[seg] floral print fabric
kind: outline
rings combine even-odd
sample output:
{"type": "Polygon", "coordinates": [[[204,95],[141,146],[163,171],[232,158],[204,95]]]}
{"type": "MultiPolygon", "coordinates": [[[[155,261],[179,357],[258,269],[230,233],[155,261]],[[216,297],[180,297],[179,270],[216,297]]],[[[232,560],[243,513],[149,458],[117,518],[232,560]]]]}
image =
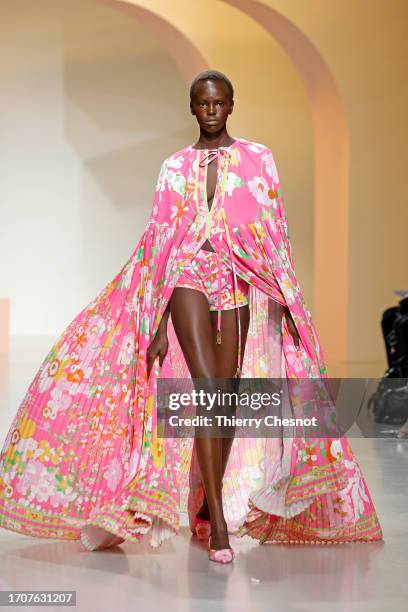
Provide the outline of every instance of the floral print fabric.
{"type": "MultiPolygon", "coordinates": [[[[220,306],[221,310],[235,309],[234,294],[234,289],[231,271],[224,263],[219,261],[217,254],[203,249],[200,249],[191,263],[184,269],[182,274],[177,283],[177,287],[188,287],[203,292],[206,296],[209,306],[209,311],[216,311],[220,306]]],[[[248,296],[249,286],[242,278],[238,277],[238,306],[242,306],[248,304],[248,296]]]]}
{"type": "MultiPolygon", "coordinates": [[[[174,153],[162,163],[149,222],[129,259],[111,282],[70,323],[43,361],[13,420],[0,456],[0,527],[39,537],[75,539],[92,524],[133,542],[147,536],[153,547],[179,532],[181,511],[187,510],[191,525],[204,494],[193,440],[165,439],[158,436],[156,402],[157,383],[161,377],[188,378],[189,373],[170,318],[168,328],[170,348],[161,369],[157,360],[148,379],[145,355],[181,273],[195,257],[207,237],[225,264],[250,286],[248,296],[251,319],[241,377],[288,377],[291,400],[296,407],[296,379],[309,378],[328,379],[320,343],[296,276],[279,178],[272,153],[266,146],[238,138],[230,147],[221,147],[218,157],[218,179],[210,216],[205,198],[206,165],[199,165],[206,153],[189,146],[174,153]],[[300,338],[300,347],[294,346],[282,308],[289,308],[300,338]]],[[[332,543],[378,540],[383,536],[364,477],[346,438],[235,438],[222,489],[228,529],[238,535],[248,534],[261,542],[293,542],[332,543]]],[[[336,410],[327,391],[326,416],[329,422],[336,410]]]]}

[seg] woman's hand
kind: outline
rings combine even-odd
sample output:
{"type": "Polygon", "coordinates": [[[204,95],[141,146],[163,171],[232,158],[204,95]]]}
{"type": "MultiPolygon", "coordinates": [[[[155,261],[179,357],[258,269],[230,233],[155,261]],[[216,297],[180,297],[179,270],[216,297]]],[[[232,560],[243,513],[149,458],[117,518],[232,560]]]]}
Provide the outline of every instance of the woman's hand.
{"type": "Polygon", "coordinates": [[[159,364],[161,368],[163,362],[168,350],[168,341],[167,332],[166,328],[159,326],[159,327],[153,340],[150,344],[147,350],[147,377],[149,378],[152,369],[156,358],[159,356],[159,364]]]}
{"type": "Polygon", "coordinates": [[[296,347],[299,347],[300,342],[300,338],[296,327],[291,315],[290,311],[287,307],[285,310],[286,321],[289,333],[291,334],[293,340],[296,347]]]}

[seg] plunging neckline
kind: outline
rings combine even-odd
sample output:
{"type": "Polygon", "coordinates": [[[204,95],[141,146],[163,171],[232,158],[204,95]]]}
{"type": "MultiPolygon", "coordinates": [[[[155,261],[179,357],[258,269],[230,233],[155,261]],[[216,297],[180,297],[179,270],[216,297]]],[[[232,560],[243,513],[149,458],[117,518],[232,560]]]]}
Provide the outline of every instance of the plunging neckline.
{"type": "Polygon", "coordinates": [[[197,207],[199,214],[203,215],[205,219],[205,239],[209,241],[212,247],[209,232],[214,215],[220,210],[218,203],[218,193],[225,188],[226,174],[226,170],[228,167],[230,158],[233,153],[232,149],[238,146],[243,139],[235,138],[233,143],[227,146],[223,146],[212,149],[195,149],[192,144],[185,148],[189,151],[194,151],[194,160],[193,164],[195,168],[196,183],[195,190],[197,202],[197,207]],[[211,155],[212,151],[217,159],[217,173],[215,188],[211,204],[211,209],[209,206],[207,188],[207,174],[209,163],[208,159],[211,155]],[[218,172],[219,167],[222,173],[218,172]],[[222,163],[218,162],[219,158],[222,163]]]}
{"type": "Polygon", "coordinates": [[[210,231],[213,218],[220,212],[220,208],[223,204],[219,202],[219,193],[225,190],[226,172],[228,167],[230,154],[228,150],[235,144],[235,140],[231,146],[215,149],[214,151],[217,164],[215,190],[212,198],[211,207],[209,205],[207,189],[208,168],[212,160],[209,160],[210,153],[208,149],[202,150],[196,149],[196,151],[203,151],[195,157],[196,177],[199,177],[199,197],[197,192],[198,182],[196,184],[196,191],[199,201],[197,203],[198,209],[205,219],[205,238],[215,250],[211,240],[210,231]]]}
{"type": "MultiPolygon", "coordinates": [[[[207,212],[207,216],[212,216],[212,212],[218,191],[219,176],[218,175],[219,164],[218,160],[222,152],[227,151],[233,147],[237,142],[239,138],[235,138],[233,143],[227,146],[222,146],[210,149],[206,148],[201,149],[197,149],[190,145],[190,149],[200,152],[201,151],[207,152],[206,158],[209,158],[213,152],[214,156],[211,160],[204,164],[205,167],[203,184],[204,198],[206,208],[207,212]],[[215,188],[214,193],[212,198],[211,207],[209,205],[207,187],[208,169],[209,165],[215,160],[217,160],[216,179],[215,188]]],[[[203,160],[198,160],[198,164],[201,165],[203,160]]]]}
{"type": "Polygon", "coordinates": [[[217,193],[218,179],[219,164],[218,163],[218,153],[211,161],[207,163],[205,169],[204,190],[205,200],[207,207],[209,213],[211,214],[211,212],[215,199],[217,193]],[[208,182],[208,169],[210,165],[214,160],[216,162],[215,179],[215,186],[213,195],[211,199],[211,208],[209,205],[207,180],[208,182]]]}
{"type": "Polygon", "coordinates": [[[218,154],[209,162],[205,164],[204,177],[203,185],[204,195],[204,199],[209,216],[213,216],[211,212],[215,203],[218,190],[219,176],[219,154],[218,154]],[[208,172],[208,166],[216,159],[216,179],[214,193],[212,197],[211,206],[209,206],[207,186],[208,172]]]}

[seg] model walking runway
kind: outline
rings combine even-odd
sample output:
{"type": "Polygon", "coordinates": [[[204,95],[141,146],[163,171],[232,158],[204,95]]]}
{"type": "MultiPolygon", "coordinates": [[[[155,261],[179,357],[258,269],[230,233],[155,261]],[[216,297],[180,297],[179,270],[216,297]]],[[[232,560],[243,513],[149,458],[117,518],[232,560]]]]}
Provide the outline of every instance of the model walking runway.
{"type": "MultiPolygon", "coordinates": [[[[225,124],[232,98],[222,78],[197,79],[191,106],[200,124],[200,143],[182,148],[165,159],[160,170],[150,219],[132,254],[118,274],[70,323],[43,361],[14,418],[0,456],[0,527],[37,537],[78,540],[83,533],[83,543],[90,548],[147,538],[154,547],[178,533],[181,511],[187,508],[192,530],[196,528],[198,515],[205,536],[213,532],[211,546],[221,558],[229,548],[222,511],[229,533],[248,534],[262,543],[337,543],[381,540],[383,534],[362,472],[346,438],[234,438],[223,456],[222,490],[209,472],[208,453],[197,439],[159,438],[157,429],[156,394],[159,377],[185,378],[197,376],[197,351],[190,356],[182,327],[173,300],[181,291],[193,291],[198,299],[206,299],[213,332],[211,350],[227,350],[234,324],[235,359],[227,359],[231,378],[327,378],[327,371],[318,336],[295,273],[281,187],[272,151],[267,146],[227,134],[225,124]],[[149,366],[152,348],[159,344],[164,325],[168,340],[168,352],[149,366]],[[209,208],[210,167],[216,171],[212,204],[209,208]],[[215,146],[199,147],[211,141],[215,146]]],[[[325,404],[326,418],[335,413],[334,404],[325,404]]]]}

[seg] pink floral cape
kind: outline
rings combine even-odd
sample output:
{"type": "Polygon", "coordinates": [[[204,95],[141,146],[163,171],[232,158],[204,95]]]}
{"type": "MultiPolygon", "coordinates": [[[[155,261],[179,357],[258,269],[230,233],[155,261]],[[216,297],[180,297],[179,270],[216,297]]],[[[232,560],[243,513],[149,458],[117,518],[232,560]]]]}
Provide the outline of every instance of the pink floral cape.
{"type": "MultiPolygon", "coordinates": [[[[206,165],[199,165],[207,151],[188,146],[170,155],[161,166],[149,221],[131,256],[111,282],[74,318],[48,353],[28,389],[9,430],[0,457],[0,526],[35,537],[75,539],[91,525],[135,542],[146,536],[153,547],[179,532],[181,512],[187,511],[191,526],[204,494],[193,439],[161,438],[158,434],[157,407],[157,383],[161,378],[189,378],[189,372],[169,316],[168,329],[170,347],[161,369],[157,359],[148,379],[145,353],[155,334],[178,278],[208,237],[225,263],[250,284],[249,299],[250,323],[242,370],[242,378],[327,379],[327,371],[317,333],[296,276],[279,178],[271,149],[238,137],[231,146],[219,148],[217,189],[210,212],[206,200],[206,165]],[[288,307],[300,337],[299,348],[295,345],[282,312],[288,307]]],[[[382,540],[382,532],[368,488],[346,436],[331,437],[235,438],[223,484],[224,509],[230,532],[240,536],[247,534],[261,543],[335,543],[382,540]]],[[[323,409],[328,422],[336,412],[329,392],[323,409]]],[[[296,406],[296,391],[291,387],[291,400],[296,406]]]]}

